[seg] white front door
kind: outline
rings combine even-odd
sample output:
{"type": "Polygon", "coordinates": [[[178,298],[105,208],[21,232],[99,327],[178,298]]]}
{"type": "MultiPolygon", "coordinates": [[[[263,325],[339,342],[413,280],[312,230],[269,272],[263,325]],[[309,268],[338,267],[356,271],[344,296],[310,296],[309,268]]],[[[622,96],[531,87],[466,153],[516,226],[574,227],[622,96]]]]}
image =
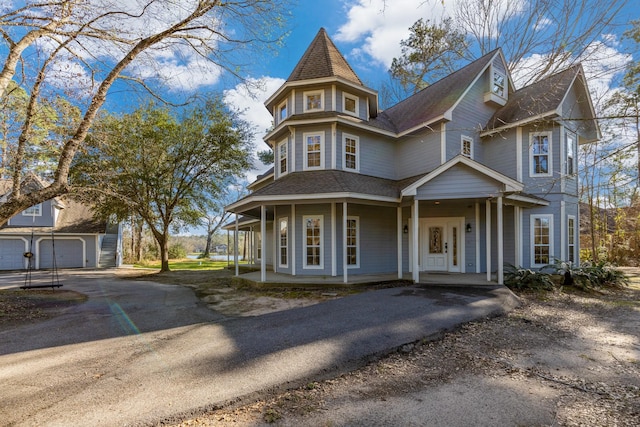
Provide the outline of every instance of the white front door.
{"type": "Polygon", "coordinates": [[[420,249],[421,271],[428,271],[455,272],[462,272],[461,266],[463,262],[462,239],[461,231],[464,218],[427,218],[420,221],[420,249]]]}

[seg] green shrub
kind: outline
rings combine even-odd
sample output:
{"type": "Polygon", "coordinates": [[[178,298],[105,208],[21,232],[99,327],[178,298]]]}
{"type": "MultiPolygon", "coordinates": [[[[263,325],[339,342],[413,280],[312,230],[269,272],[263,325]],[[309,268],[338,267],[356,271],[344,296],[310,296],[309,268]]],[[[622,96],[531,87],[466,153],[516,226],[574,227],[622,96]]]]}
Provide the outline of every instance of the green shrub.
{"type": "Polygon", "coordinates": [[[168,250],[169,259],[182,259],[186,258],[187,254],[187,252],[185,248],[182,244],[178,243],[171,245],[168,250]]]}
{"type": "Polygon", "coordinates": [[[568,271],[573,279],[573,286],[583,290],[593,290],[605,288],[621,288],[629,285],[629,279],[624,273],[605,261],[600,261],[599,263],[585,262],[579,267],[575,266],[570,263],[565,263],[557,260],[552,266],[556,272],[563,274],[568,271]]]}
{"type": "Polygon", "coordinates": [[[554,285],[551,279],[551,275],[547,273],[519,267],[509,264],[505,265],[504,278],[504,284],[510,288],[520,290],[524,289],[537,290],[549,290],[553,289],[554,285]]]}

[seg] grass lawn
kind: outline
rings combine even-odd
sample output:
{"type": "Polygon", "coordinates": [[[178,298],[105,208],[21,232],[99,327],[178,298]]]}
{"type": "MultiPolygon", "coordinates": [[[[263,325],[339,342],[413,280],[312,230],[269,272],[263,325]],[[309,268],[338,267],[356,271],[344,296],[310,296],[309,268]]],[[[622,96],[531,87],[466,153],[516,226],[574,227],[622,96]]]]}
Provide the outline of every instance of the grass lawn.
{"type": "MultiPolygon", "coordinates": [[[[181,259],[177,260],[169,260],[169,268],[174,271],[183,270],[219,270],[227,268],[227,261],[216,261],[204,259],[181,259]]],[[[133,267],[142,268],[155,268],[160,269],[161,265],[161,261],[152,261],[136,264],[133,267]]]]}

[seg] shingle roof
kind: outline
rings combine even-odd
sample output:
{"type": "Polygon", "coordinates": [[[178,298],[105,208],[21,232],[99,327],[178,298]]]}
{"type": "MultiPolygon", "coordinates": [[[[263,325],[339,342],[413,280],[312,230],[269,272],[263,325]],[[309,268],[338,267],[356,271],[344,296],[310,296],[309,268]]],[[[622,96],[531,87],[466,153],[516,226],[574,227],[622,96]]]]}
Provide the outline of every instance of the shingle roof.
{"type": "Polygon", "coordinates": [[[340,77],[359,85],[363,85],[361,81],[326,33],[325,29],[321,28],[315,38],[307,49],[287,80],[288,82],[311,79],[329,77],[340,77]]]}
{"type": "Polygon", "coordinates": [[[322,170],[318,171],[293,172],[254,192],[247,197],[264,196],[279,196],[313,194],[340,193],[352,193],[395,198],[399,198],[402,189],[424,175],[421,175],[398,181],[337,170],[322,170]]]}
{"type": "Polygon", "coordinates": [[[507,103],[497,111],[489,121],[487,127],[488,130],[502,127],[538,116],[553,112],[559,107],[576,75],[582,69],[579,64],[518,90],[510,95],[507,103]]]}
{"type": "Polygon", "coordinates": [[[400,133],[440,117],[454,105],[483,69],[488,65],[498,52],[498,49],[488,53],[459,70],[436,82],[408,98],[380,113],[376,119],[371,121],[371,125],[400,133]]]}

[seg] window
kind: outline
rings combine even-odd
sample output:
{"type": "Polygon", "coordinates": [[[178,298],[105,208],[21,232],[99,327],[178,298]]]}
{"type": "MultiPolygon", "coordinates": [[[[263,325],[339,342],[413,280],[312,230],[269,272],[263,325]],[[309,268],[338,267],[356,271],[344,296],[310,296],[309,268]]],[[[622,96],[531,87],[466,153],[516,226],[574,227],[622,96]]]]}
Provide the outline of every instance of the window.
{"type": "Polygon", "coordinates": [[[535,133],[531,135],[530,151],[531,159],[531,165],[530,176],[551,176],[552,172],[551,167],[551,135],[548,131],[544,133],[535,133]]]}
{"type": "Polygon", "coordinates": [[[279,263],[280,267],[288,267],[288,218],[284,217],[279,220],[279,263]]]}
{"type": "Polygon", "coordinates": [[[472,158],[473,158],[472,148],[473,146],[473,139],[467,136],[462,136],[461,141],[461,154],[467,157],[472,158]]]}
{"type": "Polygon", "coordinates": [[[567,230],[568,234],[568,240],[567,238],[568,246],[568,255],[567,260],[573,264],[576,260],[575,253],[576,244],[575,221],[575,216],[569,216],[567,222],[568,226],[567,230]]]}
{"type": "Polygon", "coordinates": [[[319,111],[323,110],[323,105],[324,91],[315,91],[313,92],[304,92],[304,100],[305,98],[304,107],[304,112],[319,111]]]}
{"type": "Polygon", "coordinates": [[[288,103],[286,100],[278,106],[278,123],[280,123],[285,120],[288,116],[288,103]]]}
{"type": "Polygon", "coordinates": [[[553,215],[531,215],[532,267],[540,267],[548,264],[552,261],[553,253],[552,237],[553,237],[553,215]]]}
{"type": "Polygon", "coordinates": [[[24,210],[21,215],[28,216],[41,216],[42,214],[42,206],[41,204],[37,204],[24,210]]]}
{"type": "Polygon", "coordinates": [[[566,158],[565,160],[566,164],[565,171],[566,175],[573,175],[575,172],[575,159],[576,141],[576,137],[574,133],[570,132],[566,132],[566,151],[565,149],[566,154],[566,158]]]}
{"type": "Polygon", "coordinates": [[[324,166],[323,151],[324,139],[322,133],[305,133],[303,136],[305,142],[304,149],[305,156],[304,163],[304,169],[322,169],[324,166]]]}
{"type": "Polygon", "coordinates": [[[279,143],[277,147],[278,163],[278,171],[280,176],[285,175],[288,171],[288,165],[287,161],[288,157],[287,152],[287,140],[285,139],[279,143]]]}
{"type": "Polygon", "coordinates": [[[493,74],[492,89],[492,93],[506,99],[505,90],[506,79],[504,74],[498,71],[493,70],[493,74]]]}
{"type": "Polygon", "coordinates": [[[323,238],[322,234],[323,228],[323,216],[304,216],[303,219],[305,229],[304,248],[304,268],[314,269],[323,269],[323,238]]]}
{"type": "Polygon", "coordinates": [[[359,217],[347,217],[347,232],[346,236],[347,240],[347,266],[354,268],[359,268],[359,217]]]}
{"type": "Polygon", "coordinates": [[[343,112],[357,116],[359,115],[359,98],[357,97],[343,92],[343,112]]]}
{"type": "Polygon", "coordinates": [[[355,136],[345,134],[343,139],[344,143],[344,169],[347,170],[359,171],[359,138],[355,136]]]}

